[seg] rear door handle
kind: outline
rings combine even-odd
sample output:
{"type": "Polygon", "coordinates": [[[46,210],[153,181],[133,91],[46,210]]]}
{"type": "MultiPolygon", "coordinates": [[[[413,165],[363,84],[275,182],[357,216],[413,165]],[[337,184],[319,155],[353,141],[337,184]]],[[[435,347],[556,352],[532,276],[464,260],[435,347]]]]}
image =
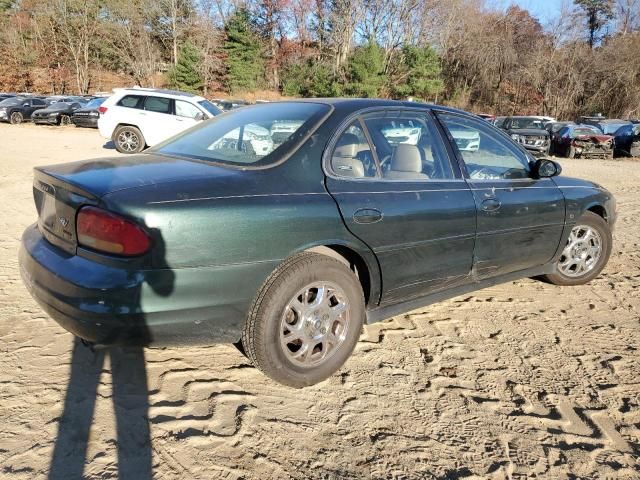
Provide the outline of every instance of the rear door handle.
{"type": "Polygon", "coordinates": [[[485,211],[490,212],[498,210],[501,206],[501,202],[496,198],[486,198],[481,204],[482,210],[485,211]]]}
{"type": "Polygon", "coordinates": [[[362,208],[355,211],[353,215],[353,219],[355,223],[362,224],[371,224],[376,223],[382,220],[383,216],[382,212],[376,209],[370,208],[362,208]]]}

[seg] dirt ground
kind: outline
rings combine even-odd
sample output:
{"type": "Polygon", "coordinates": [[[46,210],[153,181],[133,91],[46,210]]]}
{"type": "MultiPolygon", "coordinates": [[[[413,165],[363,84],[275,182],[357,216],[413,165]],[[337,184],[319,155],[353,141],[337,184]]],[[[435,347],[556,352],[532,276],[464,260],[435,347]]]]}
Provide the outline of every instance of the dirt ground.
{"type": "Polygon", "coordinates": [[[0,346],[0,479],[65,478],[199,479],[464,478],[640,478],[640,161],[562,161],[566,174],[595,180],[609,188],[618,198],[619,216],[611,261],[603,274],[588,286],[559,288],[528,279],[487,289],[366,328],[353,356],[339,373],[317,386],[298,391],[280,386],[263,376],[232,346],[114,351],[105,356],[74,345],[74,339],[40,310],[23,286],[19,276],[17,254],[21,232],[37,218],[31,195],[32,166],[115,154],[92,129],[0,125],[0,346]]]}

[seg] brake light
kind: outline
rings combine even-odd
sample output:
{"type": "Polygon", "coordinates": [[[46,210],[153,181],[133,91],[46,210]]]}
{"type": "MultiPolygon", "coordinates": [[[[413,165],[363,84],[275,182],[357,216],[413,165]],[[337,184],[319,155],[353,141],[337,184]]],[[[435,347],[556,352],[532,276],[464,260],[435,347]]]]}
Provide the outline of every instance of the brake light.
{"type": "Polygon", "coordinates": [[[100,106],[99,108],[98,106],[98,110],[100,114],[105,114],[107,112],[108,108],[104,106],[100,106]]]}
{"type": "Polygon", "coordinates": [[[76,228],[78,243],[83,246],[99,251],[118,255],[129,256],[141,255],[148,251],[151,245],[151,239],[144,229],[133,222],[113,213],[95,207],[87,206],[81,208],[77,216],[76,228]]]}

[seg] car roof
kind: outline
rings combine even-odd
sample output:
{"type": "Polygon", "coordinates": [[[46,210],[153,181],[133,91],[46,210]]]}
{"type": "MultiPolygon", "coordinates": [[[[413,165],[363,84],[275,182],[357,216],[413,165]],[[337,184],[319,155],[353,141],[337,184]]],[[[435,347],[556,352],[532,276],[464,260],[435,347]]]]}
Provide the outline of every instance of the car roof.
{"type": "Polygon", "coordinates": [[[309,98],[271,102],[267,105],[273,105],[279,103],[295,103],[299,102],[308,103],[319,103],[329,105],[337,109],[360,110],[368,108],[383,107],[412,108],[435,109],[452,113],[457,113],[478,118],[476,115],[462,110],[437,104],[396,100],[384,99],[356,98],[329,98],[309,98]]]}
{"type": "Polygon", "coordinates": [[[166,89],[140,88],[124,88],[122,89],[118,89],[118,92],[124,92],[132,94],[138,94],[142,93],[161,96],[171,96],[184,98],[188,98],[194,100],[204,100],[204,98],[200,96],[191,93],[174,90],[166,89]]]}

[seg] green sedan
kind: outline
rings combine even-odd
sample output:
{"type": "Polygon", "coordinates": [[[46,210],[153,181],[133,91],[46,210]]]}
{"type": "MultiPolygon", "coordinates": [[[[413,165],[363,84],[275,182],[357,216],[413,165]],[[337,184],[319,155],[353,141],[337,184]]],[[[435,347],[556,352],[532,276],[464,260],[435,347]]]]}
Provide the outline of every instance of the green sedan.
{"type": "Polygon", "coordinates": [[[139,155],[35,168],[33,191],[39,220],[24,232],[19,256],[23,281],[43,309],[59,324],[88,343],[103,345],[167,345],[220,342],[239,343],[255,366],[277,381],[295,388],[314,384],[332,375],[351,355],[363,326],[467,292],[524,277],[540,277],[559,285],[579,285],[594,279],[605,266],[612,248],[611,232],[616,218],[615,200],[607,190],[590,182],[558,176],[561,166],[547,159],[536,159],[501,131],[474,115],[439,106],[381,100],[346,99],[310,100],[257,105],[235,110],[205,122],[139,155]],[[475,139],[474,148],[461,148],[460,132],[475,139]]]}

